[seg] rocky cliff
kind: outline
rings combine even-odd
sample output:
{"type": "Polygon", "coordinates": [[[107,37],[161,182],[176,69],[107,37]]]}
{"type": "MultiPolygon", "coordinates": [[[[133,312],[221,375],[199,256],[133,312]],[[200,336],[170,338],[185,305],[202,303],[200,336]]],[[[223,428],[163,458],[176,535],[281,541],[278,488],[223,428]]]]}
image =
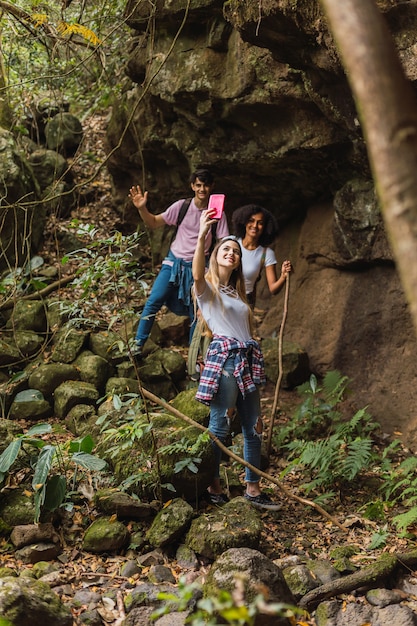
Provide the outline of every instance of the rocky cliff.
{"type": "MultiPolygon", "coordinates": [[[[207,164],[216,174],[216,191],[226,193],[228,217],[240,205],[255,201],[274,212],[282,227],[276,246],[279,262],[289,257],[294,265],[284,338],[299,343],[308,353],[312,370],[318,375],[335,368],[352,378],[354,404],[368,408],[390,434],[401,432],[411,447],[417,447],[417,419],[413,408],[417,399],[416,372],[416,339],[379,210],[368,167],[366,151],[352,98],[318,2],[312,0],[179,0],[127,1],[126,15],[133,34],[127,46],[125,90],[115,102],[107,136],[113,152],[110,167],[114,182],[114,195],[126,229],[136,227],[138,216],[126,198],[131,183],[141,183],[150,193],[151,206],[157,213],[177,198],[189,195],[187,180],[191,168],[207,164]]],[[[388,22],[407,76],[416,81],[417,19],[413,3],[390,0],[377,2],[388,22]]],[[[284,296],[270,297],[261,284],[259,305],[268,311],[259,330],[264,337],[279,331],[284,296]]]]}

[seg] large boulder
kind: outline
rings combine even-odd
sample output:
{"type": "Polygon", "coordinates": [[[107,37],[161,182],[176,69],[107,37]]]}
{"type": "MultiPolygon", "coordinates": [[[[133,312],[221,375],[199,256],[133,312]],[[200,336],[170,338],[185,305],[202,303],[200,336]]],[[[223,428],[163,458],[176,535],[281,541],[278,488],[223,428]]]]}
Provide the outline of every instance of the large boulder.
{"type": "MultiPolygon", "coordinates": [[[[257,550],[246,548],[231,548],[220,555],[216,560],[209,572],[204,588],[205,596],[214,597],[222,592],[227,591],[231,594],[236,591],[238,584],[241,593],[245,599],[246,604],[254,603],[260,592],[268,603],[283,603],[294,607],[296,603],[292,594],[279,567],[257,550]]],[[[276,615],[259,614],[255,617],[254,626],[290,626],[290,620],[276,615]]]]}
{"type": "Polygon", "coordinates": [[[40,197],[40,190],[31,168],[25,156],[19,152],[13,134],[0,127],[0,169],[2,173],[0,185],[0,195],[2,199],[0,212],[1,216],[0,241],[2,250],[8,253],[0,255],[0,271],[11,267],[24,266],[41,244],[46,220],[46,210],[38,201],[40,197]]]}
{"type": "Polygon", "coordinates": [[[0,615],[6,623],[15,626],[30,626],[34,624],[41,624],[45,626],[72,626],[73,620],[70,609],[63,604],[57,594],[53,592],[47,584],[26,577],[0,579],[0,615]]]}

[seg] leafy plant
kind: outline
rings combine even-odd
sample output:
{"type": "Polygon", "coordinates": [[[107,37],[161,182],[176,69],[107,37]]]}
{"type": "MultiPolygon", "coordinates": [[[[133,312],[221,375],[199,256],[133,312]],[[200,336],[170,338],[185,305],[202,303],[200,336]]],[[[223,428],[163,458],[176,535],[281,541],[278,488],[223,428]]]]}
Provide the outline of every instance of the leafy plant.
{"type": "Polygon", "coordinates": [[[403,502],[409,505],[417,503],[417,458],[414,456],[409,456],[396,466],[392,462],[389,466],[385,465],[382,470],[382,481],[380,490],[385,499],[393,503],[398,502],[403,502]]]}
{"type": "Polygon", "coordinates": [[[33,256],[25,266],[16,268],[11,271],[2,278],[0,280],[0,292],[2,295],[9,296],[14,293],[21,294],[31,293],[32,292],[44,288],[47,284],[44,279],[40,280],[35,274],[36,270],[40,268],[44,262],[43,258],[39,256],[33,256]]]}
{"type": "Polygon", "coordinates": [[[211,439],[206,432],[201,433],[191,442],[185,437],[158,448],[153,429],[152,418],[159,415],[146,412],[146,406],[139,394],[129,393],[121,397],[116,394],[112,397],[112,406],[121,416],[115,419],[113,411],[109,411],[98,418],[96,424],[100,425],[103,436],[101,445],[106,449],[106,454],[112,459],[120,458],[121,453],[130,453],[134,448],[136,473],[130,475],[118,486],[122,489],[129,490],[136,485],[144,482],[149,486],[152,470],[156,470],[155,475],[156,479],[152,487],[159,495],[162,489],[175,492],[175,488],[171,483],[163,482],[161,475],[161,467],[164,462],[177,474],[186,470],[196,474],[199,470],[198,465],[203,461],[199,455],[203,445],[211,439]]]}
{"type": "Polygon", "coordinates": [[[136,296],[144,293],[148,286],[142,275],[137,260],[133,257],[143,233],[137,232],[125,236],[116,231],[107,237],[100,238],[96,227],[90,224],[83,224],[74,219],[71,223],[71,227],[75,230],[78,236],[86,240],[85,246],[65,255],[62,259],[62,264],[67,264],[71,259],[75,259],[79,268],[74,279],[71,284],[80,296],[74,301],[61,304],[61,312],[67,315],[71,323],[76,326],[95,326],[104,324],[110,330],[115,323],[121,323],[125,318],[133,313],[131,309],[131,302],[136,296]],[[97,301],[101,302],[102,306],[97,308],[97,301]],[[133,284],[135,291],[131,291],[133,284]]]}
{"type": "MultiPolygon", "coordinates": [[[[70,3],[61,6],[36,0],[19,0],[14,3],[5,3],[1,14],[1,25],[4,42],[2,48],[3,61],[8,85],[7,97],[13,110],[23,119],[45,91],[53,95],[57,100],[64,99],[63,93],[71,94],[74,107],[84,111],[105,106],[112,94],[120,92],[122,73],[118,62],[127,32],[124,14],[125,6],[123,0],[108,0],[98,3],[94,2],[70,3]]],[[[24,131],[25,127],[17,119],[15,127],[24,131]]]]}
{"type": "Polygon", "coordinates": [[[405,534],[409,526],[415,525],[417,521],[417,506],[413,506],[412,508],[405,512],[397,515],[393,517],[392,522],[394,523],[398,530],[405,534]]]}
{"type": "Polygon", "coordinates": [[[305,399],[288,425],[282,428],[274,441],[285,449],[291,462],[283,472],[283,476],[295,468],[310,477],[310,481],[303,485],[304,491],[321,490],[334,485],[340,485],[353,480],[374,461],[372,432],[378,427],[365,408],[359,410],[348,420],[344,420],[338,407],[346,392],[348,378],[334,371],[326,374],[322,387],[318,387],[316,377],[312,375],[308,384],[302,386],[299,390],[305,399]]]}
{"type": "Polygon", "coordinates": [[[312,374],[307,382],[297,388],[297,392],[303,400],[288,424],[280,427],[274,436],[274,443],[278,448],[295,439],[312,439],[321,434],[325,433],[333,421],[340,421],[341,416],[337,408],[347,390],[348,378],[335,371],[331,371],[326,374],[323,381],[323,386],[319,388],[316,376],[312,374]]]}
{"type": "Polygon", "coordinates": [[[25,457],[29,465],[33,470],[33,475],[31,483],[34,494],[35,512],[34,519],[35,523],[39,522],[42,511],[53,511],[62,505],[68,494],[67,474],[72,470],[73,476],[70,487],[75,491],[77,480],[77,473],[80,468],[89,471],[102,471],[107,466],[106,462],[91,454],[94,446],[92,438],[88,435],[81,439],[72,441],[65,445],[56,445],[48,444],[39,436],[52,433],[52,425],[43,422],[31,428],[24,434],[18,435],[6,448],[0,456],[0,484],[4,482],[5,478],[17,460],[25,457]]]}
{"type": "Polygon", "coordinates": [[[370,543],[367,548],[369,550],[373,550],[381,548],[386,545],[387,539],[389,535],[386,524],[380,531],[376,532],[372,535],[370,543]]]}
{"type": "Polygon", "coordinates": [[[197,473],[198,469],[197,465],[201,463],[201,458],[195,455],[201,447],[201,442],[208,442],[210,439],[209,434],[205,432],[200,434],[191,446],[190,442],[184,438],[179,441],[164,446],[159,449],[159,455],[173,455],[184,454],[185,456],[174,464],[174,473],[178,473],[186,469],[187,469],[193,473],[197,473]]]}
{"type": "MultiPolygon", "coordinates": [[[[199,599],[196,604],[196,609],[186,618],[185,623],[194,626],[219,626],[226,623],[230,626],[254,626],[257,616],[266,613],[270,616],[286,617],[295,621],[294,615],[298,614],[303,615],[304,611],[284,603],[267,603],[261,594],[248,603],[244,602],[242,585],[241,581],[237,581],[237,594],[222,589],[216,596],[210,596],[199,599]]],[[[181,578],[176,593],[162,592],[158,594],[158,599],[164,602],[163,606],[158,609],[152,614],[151,619],[156,620],[162,615],[168,614],[173,611],[187,611],[195,602],[196,597],[202,594],[202,586],[197,583],[187,584],[185,578],[181,578]]]]}

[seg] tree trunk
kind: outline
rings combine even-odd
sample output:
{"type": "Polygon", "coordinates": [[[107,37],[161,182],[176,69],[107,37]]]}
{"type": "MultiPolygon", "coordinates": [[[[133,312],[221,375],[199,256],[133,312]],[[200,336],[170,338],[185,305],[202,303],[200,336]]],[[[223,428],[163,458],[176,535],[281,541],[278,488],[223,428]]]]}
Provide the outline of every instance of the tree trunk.
{"type": "Polygon", "coordinates": [[[417,333],[417,100],[411,84],[405,76],[386,22],[373,0],[320,0],[325,12],[352,90],[367,146],[368,154],[385,224],[406,296],[409,303],[415,328],[417,333]]]}

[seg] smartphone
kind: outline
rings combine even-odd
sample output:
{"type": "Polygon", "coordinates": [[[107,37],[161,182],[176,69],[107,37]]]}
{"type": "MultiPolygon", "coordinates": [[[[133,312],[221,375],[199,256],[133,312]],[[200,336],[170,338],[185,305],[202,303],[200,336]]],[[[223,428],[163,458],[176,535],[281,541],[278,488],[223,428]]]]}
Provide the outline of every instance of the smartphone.
{"type": "Polygon", "coordinates": [[[225,196],[224,194],[213,194],[209,196],[208,209],[215,209],[215,212],[212,217],[214,219],[221,219],[223,212],[224,208],[225,196]]]}

